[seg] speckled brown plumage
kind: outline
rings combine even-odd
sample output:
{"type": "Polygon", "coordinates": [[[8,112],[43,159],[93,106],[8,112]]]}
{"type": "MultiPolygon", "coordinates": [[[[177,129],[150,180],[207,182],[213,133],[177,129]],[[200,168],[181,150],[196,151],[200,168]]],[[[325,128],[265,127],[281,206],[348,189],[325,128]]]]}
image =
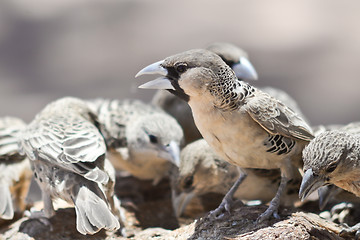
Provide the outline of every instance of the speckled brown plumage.
{"type": "MultiPolygon", "coordinates": [[[[342,128],[350,131],[346,132],[339,130],[331,130],[323,132],[317,135],[303,151],[304,165],[304,169],[305,173],[302,182],[299,193],[300,197],[303,199],[310,195],[312,192],[325,185],[329,184],[333,184],[341,188],[353,193],[360,198],[360,135],[358,134],[358,130],[351,131],[351,126],[346,126],[342,128]]],[[[355,233],[357,239],[360,237],[360,222],[354,226],[349,228],[344,228],[343,232],[355,233]]]]}
{"type": "Polygon", "coordinates": [[[83,234],[94,234],[102,229],[113,230],[119,229],[120,216],[115,214],[119,213],[118,206],[114,205],[113,193],[115,174],[113,167],[105,157],[106,149],[105,142],[100,130],[96,115],[90,110],[85,102],[77,98],[65,97],[47,105],[23,131],[19,136],[21,149],[29,157],[34,175],[42,191],[45,217],[50,217],[55,214],[52,202],[57,197],[75,205],[76,215],[76,226],[78,231],[83,234]]]}
{"type": "Polygon", "coordinates": [[[181,127],[175,119],[158,107],[151,104],[147,104],[139,100],[120,100],[99,99],[88,101],[89,106],[97,113],[100,122],[104,127],[103,133],[107,147],[108,157],[116,169],[128,171],[137,178],[149,180],[153,180],[155,185],[164,177],[168,175],[168,172],[172,164],[177,164],[179,157],[180,147],[183,142],[183,132],[181,127]]]}
{"type": "Polygon", "coordinates": [[[258,89],[237,79],[234,73],[218,55],[206,50],[196,49],[177,54],[149,66],[140,71],[138,75],[149,73],[159,73],[164,76],[160,81],[147,83],[139,87],[147,88],[147,86],[173,89],[172,91],[180,91],[185,94],[193,113],[196,125],[205,139],[218,155],[227,161],[243,168],[257,168],[274,169],[281,168],[282,178],[278,193],[271,203],[269,209],[260,217],[260,221],[265,219],[275,212],[278,206],[280,196],[285,187],[288,180],[292,178],[292,169],[302,165],[301,152],[304,146],[313,138],[312,131],[306,122],[284,104],[258,89]],[[295,140],[295,145],[287,154],[280,154],[268,152],[269,146],[264,146],[264,141],[269,135],[278,135],[295,140]],[[235,97],[237,101],[229,101],[235,97]],[[235,91],[236,95],[230,93],[235,91]],[[172,85],[166,84],[168,82],[172,85]]]}

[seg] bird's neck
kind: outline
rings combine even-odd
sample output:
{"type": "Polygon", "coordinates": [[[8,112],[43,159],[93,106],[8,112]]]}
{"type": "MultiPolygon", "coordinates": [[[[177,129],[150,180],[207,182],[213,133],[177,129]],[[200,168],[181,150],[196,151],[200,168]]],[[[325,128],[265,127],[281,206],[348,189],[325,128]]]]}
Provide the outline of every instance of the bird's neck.
{"type": "Polygon", "coordinates": [[[221,84],[217,83],[214,83],[209,86],[209,90],[214,99],[214,106],[219,109],[226,111],[233,111],[238,109],[244,103],[244,99],[254,94],[255,88],[245,82],[241,81],[237,79],[226,79],[221,82],[221,84]]]}

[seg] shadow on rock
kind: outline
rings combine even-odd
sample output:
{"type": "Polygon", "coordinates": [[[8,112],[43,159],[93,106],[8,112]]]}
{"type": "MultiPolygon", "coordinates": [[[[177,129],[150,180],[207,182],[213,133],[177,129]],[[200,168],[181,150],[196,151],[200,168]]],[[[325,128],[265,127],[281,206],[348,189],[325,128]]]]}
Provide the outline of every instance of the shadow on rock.
{"type": "Polygon", "coordinates": [[[44,240],[53,239],[51,240],[60,239],[105,239],[107,235],[105,231],[103,230],[93,235],[83,235],[79,233],[76,229],[76,217],[74,208],[67,208],[63,209],[58,209],[53,217],[49,219],[41,218],[28,219],[22,222],[19,227],[19,232],[24,233],[33,238],[37,240],[44,240]]]}

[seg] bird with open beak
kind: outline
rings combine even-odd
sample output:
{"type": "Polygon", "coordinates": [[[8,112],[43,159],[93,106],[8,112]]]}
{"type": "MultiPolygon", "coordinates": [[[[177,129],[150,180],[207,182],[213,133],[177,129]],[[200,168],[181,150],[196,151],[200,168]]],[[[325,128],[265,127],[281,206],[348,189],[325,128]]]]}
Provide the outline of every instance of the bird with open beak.
{"type": "MultiPolygon", "coordinates": [[[[165,90],[158,90],[155,94],[152,100],[152,103],[160,107],[175,118],[183,128],[185,139],[186,144],[190,143],[202,137],[195,124],[193,118],[190,107],[186,102],[165,90]]],[[[249,60],[248,55],[245,51],[233,44],[224,42],[216,42],[207,46],[206,50],[207,49],[215,53],[221,57],[225,62],[229,66],[233,69],[237,77],[241,79],[248,80],[257,80],[258,78],[257,72],[249,60]]]]}
{"type": "MultiPolygon", "coordinates": [[[[137,76],[148,74],[161,74],[159,78],[141,85],[140,88],[166,89],[186,101],[191,108],[196,125],[204,138],[216,153],[224,160],[243,168],[281,169],[281,182],[277,192],[266,211],[258,218],[259,223],[273,215],[278,217],[277,211],[280,203],[280,199],[288,181],[292,179],[293,168],[302,167],[301,153],[303,148],[313,138],[312,131],[305,121],[294,112],[278,100],[256,88],[238,79],[232,69],[217,55],[210,51],[202,49],[196,49],[174,55],[146,67],[139,72],[137,76]]],[[[211,214],[216,217],[225,210],[229,211],[232,203],[232,197],[237,188],[246,177],[246,172],[239,177],[231,189],[226,195],[218,208],[211,214]]]]}

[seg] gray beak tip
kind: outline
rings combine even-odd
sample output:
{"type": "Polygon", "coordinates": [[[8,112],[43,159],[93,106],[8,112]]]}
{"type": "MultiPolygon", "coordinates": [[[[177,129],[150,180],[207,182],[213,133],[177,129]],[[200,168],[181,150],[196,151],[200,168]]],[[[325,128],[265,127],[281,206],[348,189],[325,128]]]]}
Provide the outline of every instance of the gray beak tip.
{"type": "Polygon", "coordinates": [[[138,87],[138,88],[145,89],[166,89],[175,90],[175,89],[172,85],[170,81],[165,77],[160,77],[156,79],[145,83],[139,86],[138,87]]]}
{"type": "Polygon", "coordinates": [[[143,74],[140,70],[135,76],[135,78],[139,77],[139,76],[143,75],[143,74]]]}
{"type": "Polygon", "coordinates": [[[159,74],[165,76],[167,75],[167,70],[164,68],[163,68],[161,64],[165,61],[163,60],[156,62],[145,67],[138,72],[135,76],[135,78],[136,78],[143,75],[152,74],[159,74]]]}
{"type": "Polygon", "coordinates": [[[325,182],[322,178],[318,176],[313,173],[312,169],[308,169],[305,173],[302,180],[299,193],[299,198],[303,201],[312,193],[319,188],[325,184],[325,182]]]}
{"type": "Polygon", "coordinates": [[[166,151],[170,156],[170,157],[169,161],[171,162],[179,168],[180,166],[180,148],[179,144],[178,144],[174,141],[170,141],[169,145],[164,147],[166,151]]]}
{"type": "Polygon", "coordinates": [[[239,79],[252,80],[256,80],[258,79],[258,75],[254,67],[248,59],[244,57],[242,57],[239,59],[239,63],[234,65],[233,68],[234,71],[236,75],[239,79]]]}
{"type": "Polygon", "coordinates": [[[140,89],[149,89],[148,84],[148,82],[143,84],[137,87],[140,89]]]}
{"type": "Polygon", "coordinates": [[[176,216],[176,217],[180,217],[184,211],[186,207],[190,201],[195,195],[196,194],[192,192],[188,193],[183,192],[178,195],[173,192],[172,195],[172,201],[174,212],[176,216]]]}

